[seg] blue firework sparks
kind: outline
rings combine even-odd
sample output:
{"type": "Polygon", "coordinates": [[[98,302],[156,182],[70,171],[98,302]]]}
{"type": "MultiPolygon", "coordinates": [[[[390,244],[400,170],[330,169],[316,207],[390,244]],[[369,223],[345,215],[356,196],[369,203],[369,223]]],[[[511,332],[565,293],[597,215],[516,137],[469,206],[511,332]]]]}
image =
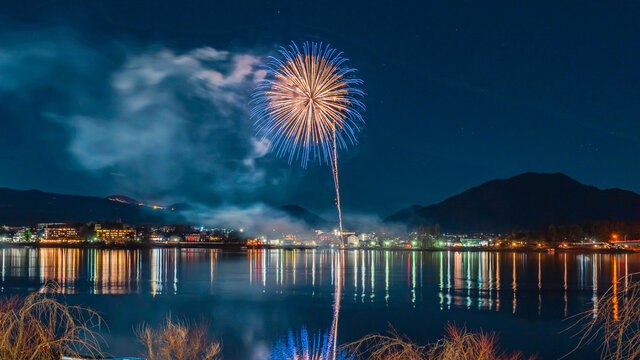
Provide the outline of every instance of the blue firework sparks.
{"type": "MultiPolygon", "coordinates": [[[[286,342],[281,340],[272,348],[270,360],[334,360],[330,335],[326,333],[322,336],[319,334],[310,340],[307,330],[303,328],[299,337],[295,338],[292,332],[290,332],[286,342]]],[[[355,358],[348,356],[344,351],[336,354],[335,360],[352,360],[355,358]]]]}

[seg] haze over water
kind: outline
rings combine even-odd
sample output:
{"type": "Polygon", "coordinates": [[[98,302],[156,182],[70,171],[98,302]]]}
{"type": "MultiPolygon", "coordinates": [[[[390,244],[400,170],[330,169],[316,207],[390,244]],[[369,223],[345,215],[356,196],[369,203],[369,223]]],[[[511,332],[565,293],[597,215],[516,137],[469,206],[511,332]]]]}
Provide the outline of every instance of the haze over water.
{"type": "MultiPolygon", "coordinates": [[[[262,359],[275,342],[305,327],[311,332],[326,331],[331,325],[335,278],[341,276],[342,294],[338,341],[342,343],[354,340],[367,333],[388,331],[389,325],[420,343],[440,337],[446,321],[454,321],[475,330],[497,331],[505,347],[553,359],[565,354],[577,344],[570,333],[558,333],[571,324],[563,318],[585,311],[597,311],[592,302],[613,285],[620,302],[624,301],[627,283],[624,275],[640,271],[640,255],[611,254],[473,252],[422,252],[375,250],[345,250],[340,258],[342,266],[335,267],[334,257],[340,252],[332,250],[268,250],[226,251],[214,249],[162,249],[116,250],[47,248],[43,249],[12,248],[0,250],[1,266],[0,290],[6,295],[31,293],[50,281],[58,282],[65,301],[95,309],[103,315],[109,327],[106,337],[113,355],[139,355],[132,324],[147,323],[158,324],[170,312],[175,316],[209,321],[213,332],[222,339],[225,359],[262,359]]],[[[581,351],[581,359],[594,355],[593,351],[581,351]]]]}

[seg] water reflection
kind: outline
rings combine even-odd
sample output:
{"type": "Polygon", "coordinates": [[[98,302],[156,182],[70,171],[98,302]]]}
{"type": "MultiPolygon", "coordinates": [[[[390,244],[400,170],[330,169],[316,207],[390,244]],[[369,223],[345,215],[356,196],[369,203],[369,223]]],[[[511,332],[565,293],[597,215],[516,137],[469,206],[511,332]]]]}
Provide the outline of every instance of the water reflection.
{"type": "Polygon", "coordinates": [[[576,294],[583,294],[596,316],[598,310],[595,304],[602,292],[612,286],[616,310],[619,296],[627,296],[628,273],[640,270],[640,256],[625,254],[574,254],[570,253],[548,254],[541,253],[376,251],[356,250],[250,250],[246,252],[228,252],[212,249],[159,249],[125,250],[43,248],[39,249],[5,248],[0,250],[0,292],[32,291],[48,281],[59,282],[61,293],[112,294],[140,293],[155,296],[187,293],[202,294],[228,293],[297,294],[313,297],[333,298],[337,279],[341,282],[341,302],[380,304],[386,306],[405,303],[413,307],[433,302],[442,310],[458,308],[501,312],[503,304],[512,313],[523,311],[541,314],[546,311],[557,311],[564,316],[568,316],[576,294]],[[335,264],[339,254],[340,265],[335,264]]]}

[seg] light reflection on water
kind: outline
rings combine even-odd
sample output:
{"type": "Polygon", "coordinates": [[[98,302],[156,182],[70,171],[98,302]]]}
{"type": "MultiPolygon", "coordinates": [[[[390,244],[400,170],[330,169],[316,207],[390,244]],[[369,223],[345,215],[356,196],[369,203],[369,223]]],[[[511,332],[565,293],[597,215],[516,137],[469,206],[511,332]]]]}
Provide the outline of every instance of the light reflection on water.
{"type": "MultiPolygon", "coordinates": [[[[299,303],[322,304],[322,329],[330,328],[336,285],[340,286],[339,298],[348,318],[340,321],[339,330],[357,334],[385,331],[366,322],[353,322],[350,311],[370,311],[370,316],[390,316],[410,312],[423,321],[437,312],[451,312],[444,317],[457,319],[459,311],[508,314],[516,319],[542,317],[558,320],[584,310],[598,311],[594,301],[611,286],[615,305],[623,304],[629,283],[625,275],[640,271],[640,255],[630,254],[521,253],[503,252],[437,252],[338,250],[271,250],[225,251],[214,249],[151,249],[129,250],[123,249],[5,248],[0,250],[1,292],[8,294],[36,291],[45,282],[54,281],[60,284],[60,293],[82,296],[82,302],[90,306],[97,295],[117,295],[136,294],[145,299],[191,297],[214,303],[218,301],[249,301],[254,309],[271,301],[283,301],[292,306],[308,306],[299,303]]],[[[302,325],[307,324],[303,317],[318,317],[317,307],[300,314],[302,325]]],[[[301,328],[299,323],[287,326],[295,332],[301,328]]],[[[207,309],[193,308],[190,316],[207,309]]],[[[401,320],[384,318],[382,324],[401,320]]],[[[272,334],[277,338],[287,333],[272,334]]],[[[278,318],[286,319],[283,313],[278,318]]]]}
{"type": "MultiPolygon", "coordinates": [[[[624,293],[629,283],[625,277],[629,272],[629,256],[633,258],[634,271],[640,270],[640,257],[627,254],[557,254],[490,252],[428,252],[344,250],[344,299],[354,303],[381,302],[387,306],[398,298],[398,292],[413,305],[424,301],[425,277],[438,288],[437,298],[440,310],[458,308],[500,311],[501,306],[508,306],[514,314],[518,309],[518,296],[523,286],[529,295],[533,284],[537,299],[537,313],[542,312],[542,296],[547,290],[563,291],[563,313],[567,315],[569,292],[578,291],[591,294],[591,300],[595,302],[600,293],[613,284],[617,295],[618,279],[625,278],[620,287],[624,293]]],[[[214,293],[216,278],[230,274],[219,274],[218,263],[225,252],[215,249],[174,249],[121,250],[49,248],[35,249],[10,248],[0,250],[3,292],[8,279],[27,279],[29,284],[36,287],[48,281],[60,283],[60,292],[67,294],[79,293],[100,294],[148,293],[152,295],[178,294],[195,288],[182,288],[181,282],[207,281],[210,285],[206,289],[199,287],[197,292],[214,293]],[[203,272],[203,263],[208,271],[203,272]]],[[[329,288],[334,285],[335,267],[332,258],[336,252],[328,250],[248,250],[245,258],[246,270],[232,275],[238,281],[246,273],[248,285],[272,293],[284,293],[297,288],[309,288],[313,297],[321,289],[329,288]]]]}

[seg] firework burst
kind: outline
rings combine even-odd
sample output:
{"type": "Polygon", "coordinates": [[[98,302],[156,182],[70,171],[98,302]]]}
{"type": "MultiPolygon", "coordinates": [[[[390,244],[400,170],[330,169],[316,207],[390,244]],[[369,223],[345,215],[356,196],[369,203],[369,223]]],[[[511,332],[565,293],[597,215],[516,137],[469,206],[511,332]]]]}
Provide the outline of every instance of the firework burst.
{"type": "Polygon", "coordinates": [[[343,148],[356,143],[356,134],[364,123],[360,111],[364,110],[364,104],[359,100],[363,95],[363,91],[358,88],[363,82],[351,76],[356,71],[345,66],[346,58],[339,52],[327,45],[305,42],[302,46],[302,52],[294,42],[287,48],[280,48],[281,58],[272,57],[267,67],[267,77],[259,84],[253,97],[254,108],[253,113],[258,134],[263,139],[268,139],[279,156],[287,157],[290,163],[299,158],[304,168],[311,158],[330,164],[334,157],[334,140],[337,147],[343,148]]]}

